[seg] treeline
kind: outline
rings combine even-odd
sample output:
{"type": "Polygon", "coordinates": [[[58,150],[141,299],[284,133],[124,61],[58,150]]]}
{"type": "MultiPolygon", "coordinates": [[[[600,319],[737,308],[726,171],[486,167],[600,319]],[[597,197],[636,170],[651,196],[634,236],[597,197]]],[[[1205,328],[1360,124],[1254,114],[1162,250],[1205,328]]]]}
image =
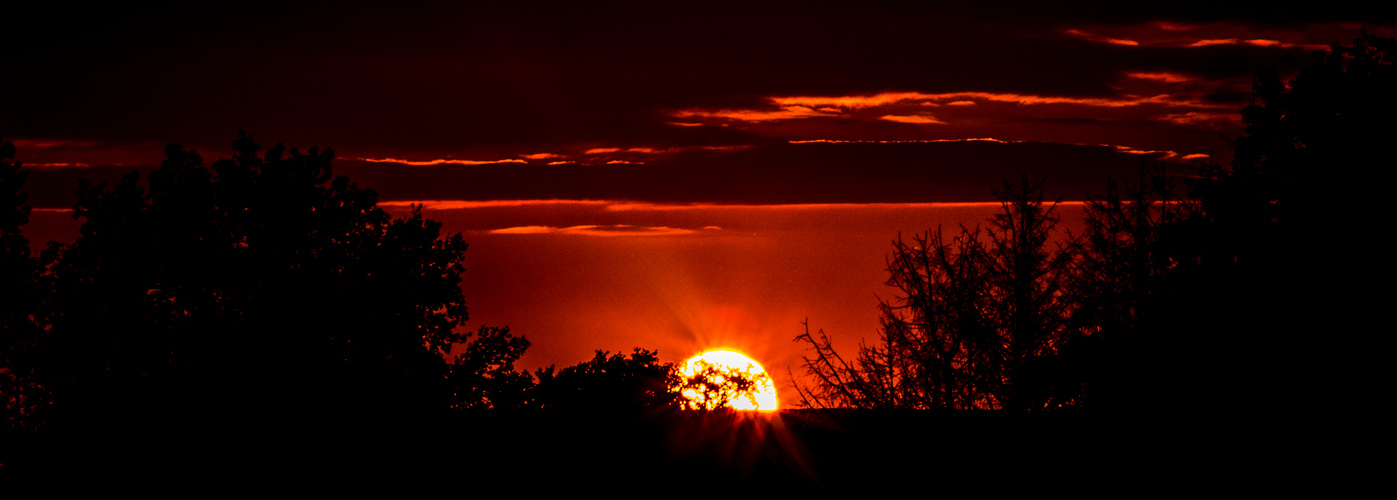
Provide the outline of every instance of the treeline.
{"type": "Polygon", "coordinates": [[[1379,294],[1365,291],[1365,277],[1391,277],[1391,266],[1370,240],[1384,209],[1368,185],[1391,178],[1393,122],[1397,118],[1394,40],[1364,33],[1352,45],[1313,53],[1313,61],[1287,84],[1269,67],[1256,72],[1252,102],[1240,113],[1247,132],[1232,143],[1235,155],[1230,170],[1209,162],[1181,180],[1156,167],[1123,184],[1109,180],[1103,194],[1088,199],[1084,234],[1071,235],[1058,232],[1055,203],[1044,203],[1040,186],[1026,177],[996,192],[1003,209],[983,227],[962,227],[949,236],[941,229],[894,242],[887,283],[900,293],[882,304],[879,338],[845,360],[822,331],[797,337],[812,353],[806,358],[807,382],[798,386],[806,407],[1041,410],[1067,408],[1216,411],[1315,411],[1336,404],[1363,405],[1379,376],[1374,352],[1352,346],[1375,342],[1369,321],[1380,322],[1379,294]]]}
{"type": "MultiPolygon", "coordinates": [[[[1058,235],[1056,212],[1027,177],[997,191],[1004,209],[983,228],[937,231],[895,243],[888,283],[904,292],[883,305],[880,340],[845,361],[822,334],[800,336],[814,351],[806,366],[814,378],[801,392],[809,406],[822,407],[1035,410],[1057,408],[1273,408],[1369,401],[1385,349],[1367,348],[1386,297],[1358,286],[1392,275],[1378,244],[1381,193],[1393,165],[1385,147],[1394,130],[1393,40],[1365,34],[1352,45],[1322,52],[1288,85],[1272,69],[1257,72],[1253,103],[1241,112],[1247,134],[1237,139],[1231,169],[1210,165],[1180,183],[1149,171],[1090,200],[1084,235],[1058,235]]],[[[246,134],[233,142],[233,157],[206,164],[200,154],[172,144],[161,167],[142,182],[134,172],[110,186],[82,183],[74,215],[83,220],[78,239],[33,253],[22,232],[31,211],[22,192],[26,175],[8,142],[0,150],[0,408],[8,429],[138,420],[151,416],[192,421],[272,422],[298,416],[357,415],[366,418],[446,414],[484,408],[625,408],[643,411],[677,408],[676,383],[714,394],[731,388],[695,387],[649,351],[605,354],[571,367],[524,372],[513,365],[530,344],[503,328],[462,329],[468,316],[460,285],[465,242],[417,212],[396,220],[377,206],[376,194],[332,173],[332,151],[260,147],[246,134]]]]}
{"type": "Polygon", "coordinates": [[[264,422],[303,417],[355,415],[365,419],[440,415],[483,408],[580,408],[628,411],[677,407],[675,370],[648,350],[612,355],[598,351],[595,358],[557,371],[552,367],[528,373],[513,367],[530,343],[500,327],[463,330],[468,314],[460,284],[466,243],[417,211],[396,220],[377,205],[376,194],[332,173],[332,151],[287,149],[280,144],[265,151],[245,134],[233,142],[233,156],[206,165],[199,153],[171,144],[162,165],[142,182],[134,171],[112,186],[80,183],[74,216],[84,221],[73,243],[52,242],[36,255],[21,232],[31,210],[22,191],[27,174],[14,160],[15,146],[5,141],[0,152],[0,317],[0,408],[5,428],[80,427],[97,421],[132,422],[156,417],[195,422],[264,422]]]}

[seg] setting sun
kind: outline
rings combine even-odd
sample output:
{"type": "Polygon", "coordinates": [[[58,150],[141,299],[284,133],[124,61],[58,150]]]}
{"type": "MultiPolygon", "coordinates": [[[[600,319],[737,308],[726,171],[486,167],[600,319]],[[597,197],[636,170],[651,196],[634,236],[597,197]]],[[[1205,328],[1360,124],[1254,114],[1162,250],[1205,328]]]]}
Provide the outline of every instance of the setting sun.
{"type": "Polygon", "coordinates": [[[685,406],[691,408],[715,409],[725,406],[740,410],[773,411],[777,409],[777,397],[772,379],[757,362],[738,352],[727,350],[712,350],[693,357],[686,361],[680,372],[684,380],[680,393],[687,399],[685,406]]]}

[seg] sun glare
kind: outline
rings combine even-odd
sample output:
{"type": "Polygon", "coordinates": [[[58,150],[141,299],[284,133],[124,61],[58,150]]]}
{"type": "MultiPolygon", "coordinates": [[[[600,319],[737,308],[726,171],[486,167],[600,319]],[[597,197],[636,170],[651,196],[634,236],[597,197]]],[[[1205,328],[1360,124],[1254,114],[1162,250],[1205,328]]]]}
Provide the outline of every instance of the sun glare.
{"type": "Polygon", "coordinates": [[[686,361],[680,372],[684,379],[680,392],[686,400],[686,407],[712,409],[726,406],[740,410],[773,411],[777,409],[777,398],[773,380],[759,364],[743,354],[729,350],[714,350],[705,352],[686,361]]]}

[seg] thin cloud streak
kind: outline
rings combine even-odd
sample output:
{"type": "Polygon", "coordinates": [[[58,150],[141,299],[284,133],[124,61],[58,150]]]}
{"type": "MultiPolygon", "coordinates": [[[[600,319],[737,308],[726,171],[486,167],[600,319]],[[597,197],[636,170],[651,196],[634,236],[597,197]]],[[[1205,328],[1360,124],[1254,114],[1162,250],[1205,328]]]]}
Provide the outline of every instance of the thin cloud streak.
{"type": "Polygon", "coordinates": [[[1126,46],[1140,46],[1139,42],[1134,40],[1113,38],[1094,34],[1075,29],[1069,29],[1064,31],[1065,34],[1095,42],[1126,46]]]}
{"type": "Polygon", "coordinates": [[[552,234],[573,235],[595,237],[652,236],[674,236],[695,234],[699,232],[691,229],[674,228],[663,226],[654,227],[623,225],[582,225],[567,227],[535,226],[521,226],[498,229],[487,231],[491,234],[533,235],[542,234],[552,234]]]}
{"type": "Polygon", "coordinates": [[[461,160],[439,159],[424,161],[414,161],[392,158],[383,158],[379,159],[371,158],[358,158],[358,160],[374,163],[389,163],[416,166],[447,165],[487,165],[507,163],[527,163],[527,161],[520,159],[486,160],[461,160]]]}
{"type": "Polygon", "coordinates": [[[424,210],[456,210],[481,208],[562,205],[577,205],[588,206],[605,205],[613,203],[609,201],[581,200],[488,200],[484,201],[468,200],[410,200],[406,201],[382,201],[378,203],[380,207],[393,208],[409,208],[420,205],[424,210]]]}
{"type": "MultiPolygon", "coordinates": [[[[495,200],[485,201],[463,200],[409,200],[379,202],[380,206],[393,209],[405,209],[420,205],[425,210],[465,210],[487,208],[541,206],[581,206],[602,207],[607,211],[668,211],[691,210],[765,210],[769,211],[846,209],[851,208],[948,208],[991,207],[1000,206],[998,201],[970,202],[875,203],[806,203],[784,204],[730,204],[708,203],[652,203],[611,200],[495,200]]],[[[509,228],[492,232],[511,233],[526,233],[530,230],[519,228],[509,228]]],[[[1075,201],[1063,201],[1064,204],[1080,203],[1075,201]]],[[[543,226],[523,226],[528,227],[547,227],[543,226]]]]}
{"type": "Polygon", "coordinates": [[[913,124],[944,124],[946,123],[928,115],[883,115],[880,119],[893,122],[913,124]]]}

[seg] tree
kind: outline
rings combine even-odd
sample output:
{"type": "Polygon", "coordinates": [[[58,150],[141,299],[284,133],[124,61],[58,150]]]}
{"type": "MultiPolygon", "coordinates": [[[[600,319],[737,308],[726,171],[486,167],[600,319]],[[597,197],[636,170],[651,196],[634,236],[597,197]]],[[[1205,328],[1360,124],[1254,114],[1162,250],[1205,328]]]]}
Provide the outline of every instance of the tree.
{"type": "Polygon", "coordinates": [[[22,227],[27,224],[31,209],[27,202],[28,196],[21,192],[28,175],[19,163],[12,162],[15,156],[15,147],[7,140],[0,143],[0,285],[0,333],[0,427],[32,427],[38,424],[36,412],[44,403],[43,388],[34,378],[33,366],[26,362],[26,355],[43,332],[36,321],[42,289],[40,268],[29,247],[29,241],[22,233],[22,227]]]}
{"type": "Polygon", "coordinates": [[[1189,313],[1168,327],[1187,328],[1210,340],[1206,353],[1187,353],[1189,362],[1205,367],[1188,390],[1215,406],[1259,410],[1295,404],[1296,394],[1325,395],[1350,401],[1369,401],[1370,380],[1382,380],[1380,349],[1353,348],[1374,342],[1360,333],[1383,321],[1386,297],[1368,292],[1372,283],[1386,283],[1394,277],[1391,262],[1376,239],[1385,226],[1386,198],[1371,189],[1390,184],[1392,117],[1397,114],[1397,41],[1364,32],[1349,47],[1333,43],[1328,51],[1314,51],[1311,62],[1286,83],[1275,68],[1260,68],[1254,78],[1252,101],[1241,111],[1246,133],[1233,143],[1235,154],[1230,170],[1213,164],[1188,184],[1199,209],[1178,227],[1186,244],[1171,251],[1180,268],[1171,274],[1172,308],[1187,304],[1189,313]],[[1340,340],[1325,333],[1343,336],[1357,335],[1361,340],[1340,340]]]}
{"type": "Polygon", "coordinates": [[[1050,247],[1057,219],[1053,205],[1043,206],[1041,182],[1029,184],[1026,175],[1019,185],[1006,181],[1003,190],[996,192],[1003,210],[991,220],[987,231],[962,227],[959,235],[947,241],[940,230],[915,237],[909,245],[899,238],[888,261],[889,285],[898,288],[898,297],[881,303],[882,323],[878,345],[861,347],[854,363],[844,362],[821,330],[818,340],[807,331],[796,340],[807,343],[815,356],[806,360],[806,371],[815,378],[813,388],[796,387],[808,406],[829,407],[954,409],[1042,407],[1044,399],[1032,391],[1035,360],[1052,356],[1071,334],[1067,325],[1073,305],[1067,284],[1074,258],[1072,243],[1050,247]]]}
{"type": "Polygon", "coordinates": [[[535,384],[534,379],[526,372],[516,370],[513,364],[531,344],[522,337],[512,337],[506,328],[481,327],[476,333],[476,340],[465,346],[465,350],[454,358],[449,368],[448,380],[453,391],[451,405],[456,409],[514,408],[523,407],[530,403],[535,384]]]}
{"type": "Polygon", "coordinates": [[[286,149],[281,143],[264,152],[249,136],[233,142],[234,156],[205,167],[199,153],[171,144],[160,168],[149,175],[144,187],[134,171],[113,186],[81,184],[74,216],[83,220],[77,242],[57,246],[46,257],[54,287],[41,316],[50,329],[30,356],[58,411],[72,419],[94,414],[139,416],[162,411],[239,416],[325,412],[329,414],[410,413],[445,409],[455,400],[450,379],[462,380],[466,371],[490,380],[511,368],[497,358],[475,364],[472,353],[491,352],[513,361],[528,344],[504,330],[482,329],[474,343],[460,328],[468,317],[460,285],[465,244],[459,234],[442,236],[440,223],[423,218],[419,210],[395,220],[376,205],[376,194],[332,173],[332,151],[286,149]],[[446,359],[457,346],[466,346],[465,360],[449,367],[446,359]]]}
{"type": "Polygon", "coordinates": [[[678,375],[672,363],[659,363],[657,352],[636,348],[629,355],[619,353],[612,355],[605,351],[597,350],[593,359],[555,372],[552,366],[537,371],[538,383],[533,403],[538,407],[550,409],[614,412],[651,413],[674,408],[678,403],[678,375]]]}

